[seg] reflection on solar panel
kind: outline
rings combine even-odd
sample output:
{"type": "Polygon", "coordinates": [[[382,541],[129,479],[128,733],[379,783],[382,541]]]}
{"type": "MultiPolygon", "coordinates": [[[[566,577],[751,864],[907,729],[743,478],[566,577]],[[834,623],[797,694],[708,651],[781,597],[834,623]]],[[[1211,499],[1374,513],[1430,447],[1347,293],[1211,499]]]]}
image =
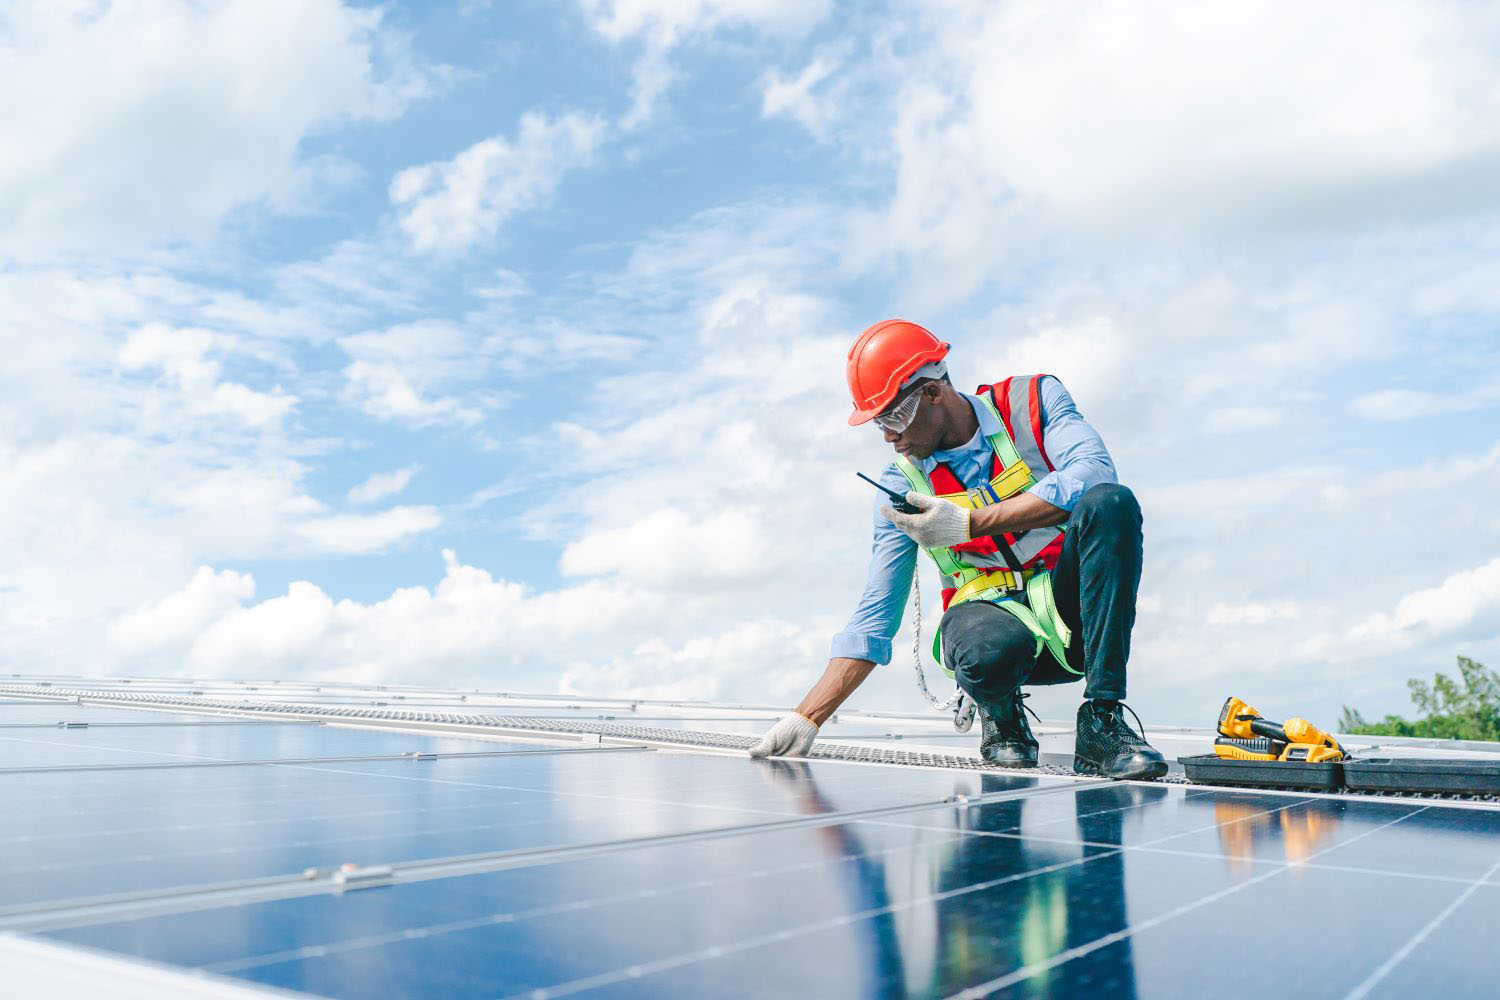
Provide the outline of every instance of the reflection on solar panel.
{"type": "MultiPolygon", "coordinates": [[[[0,684],[0,778],[11,806],[0,819],[0,957],[9,988],[164,997],[281,989],[328,996],[1073,996],[1199,996],[1234,985],[1323,996],[1494,995],[1488,928],[1500,917],[1500,808],[1488,802],[1274,792],[1076,778],[1057,766],[1026,773],[986,767],[941,718],[841,712],[811,760],[750,761],[741,752],[777,713],[772,708],[332,685],[10,677],[0,684]]],[[[1068,761],[1067,727],[1041,726],[1045,764],[1068,761]]],[[[1151,733],[1171,757],[1205,745],[1203,733],[1151,733]]]]}

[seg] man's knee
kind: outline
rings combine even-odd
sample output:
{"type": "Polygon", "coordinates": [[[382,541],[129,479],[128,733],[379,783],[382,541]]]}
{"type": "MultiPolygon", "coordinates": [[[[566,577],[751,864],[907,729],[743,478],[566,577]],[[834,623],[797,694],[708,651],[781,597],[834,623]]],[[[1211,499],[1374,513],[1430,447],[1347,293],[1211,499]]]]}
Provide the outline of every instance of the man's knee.
{"type": "Polygon", "coordinates": [[[945,664],[953,670],[961,686],[970,691],[1016,686],[1023,682],[1035,660],[1036,640],[1029,630],[1011,614],[990,604],[979,602],[970,602],[948,611],[942,622],[942,651],[945,664]]]}
{"type": "Polygon", "coordinates": [[[1124,527],[1139,527],[1142,519],[1141,509],[1132,491],[1127,487],[1117,484],[1098,484],[1087,490],[1075,506],[1071,516],[1073,521],[1124,527]]]}

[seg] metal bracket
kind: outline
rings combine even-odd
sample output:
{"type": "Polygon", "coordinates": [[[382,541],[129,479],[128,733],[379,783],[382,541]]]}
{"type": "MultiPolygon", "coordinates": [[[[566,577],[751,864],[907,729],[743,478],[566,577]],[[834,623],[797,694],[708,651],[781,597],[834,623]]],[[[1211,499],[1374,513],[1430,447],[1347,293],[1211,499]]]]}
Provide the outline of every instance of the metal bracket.
{"type": "Polygon", "coordinates": [[[974,720],[977,706],[967,692],[962,692],[954,709],[954,727],[959,732],[968,732],[972,727],[974,720]]]}

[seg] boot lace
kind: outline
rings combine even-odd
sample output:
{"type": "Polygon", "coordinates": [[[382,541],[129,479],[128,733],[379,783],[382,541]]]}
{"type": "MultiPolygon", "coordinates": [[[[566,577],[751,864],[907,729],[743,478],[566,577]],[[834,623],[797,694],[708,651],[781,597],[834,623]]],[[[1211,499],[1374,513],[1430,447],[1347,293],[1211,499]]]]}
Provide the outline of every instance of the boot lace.
{"type": "Polygon", "coordinates": [[[1134,751],[1150,747],[1144,736],[1144,726],[1138,715],[1122,701],[1096,703],[1093,712],[1097,721],[1097,736],[1113,751],[1134,751]],[[1136,724],[1136,728],[1132,729],[1120,709],[1130,713],[1136,724]]]}
{"type": "MultiPolygon", "coordinates": [[[[1013,696],[1016,710],[1012,719],[1004,720],[991,718],[990,720],[1002,738],[1021,738],[1031,742],[1035,739],[1025,718],[1027,712],[1040,724],[1040,717],[1025,702],[1030,697],[1029,693],[1018,692],[1013,696]]],[[[985,718],[990,718],[987,713],[985,718]]]]}

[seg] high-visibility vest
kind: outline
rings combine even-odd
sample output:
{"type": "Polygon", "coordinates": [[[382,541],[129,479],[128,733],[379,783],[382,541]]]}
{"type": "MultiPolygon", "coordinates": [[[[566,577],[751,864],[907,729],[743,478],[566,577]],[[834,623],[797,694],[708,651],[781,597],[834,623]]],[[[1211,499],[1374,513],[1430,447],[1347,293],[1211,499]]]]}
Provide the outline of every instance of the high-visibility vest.
{"type": "MultiPolygon", "coordinates": [[[[989,600],[1015,615],[1036,636],[1038,653],[1044,644],[1063,667],[1076,674],[1065,658],[1071,636],[1053,601],[1050,572],[1056,566],[1067,530],[1065,525],[1001,535],[1015,561],[1007,559],[995,537],[986,536],[948,547],[925,549],[945,578],[942,599],[944,610],[971,600],[989,600]]],[[[1038,383],[1042,375],[1009,378],[994,385],[982,385],[976,391],[981,405],[989,410],[1001,429],[987,437],[992,453],[991,474],[987,483],[966,490],[949,465],[939,462],[930,475],[900,454],[895,463],[914,490],[973,509],[996,503],[1029,489],[1040,479],[1039,470],[1054,468],[1043,447],[1038,383]]],[[[933,657],[942,664],[940,628],[933,640],[933,657]]]]}

